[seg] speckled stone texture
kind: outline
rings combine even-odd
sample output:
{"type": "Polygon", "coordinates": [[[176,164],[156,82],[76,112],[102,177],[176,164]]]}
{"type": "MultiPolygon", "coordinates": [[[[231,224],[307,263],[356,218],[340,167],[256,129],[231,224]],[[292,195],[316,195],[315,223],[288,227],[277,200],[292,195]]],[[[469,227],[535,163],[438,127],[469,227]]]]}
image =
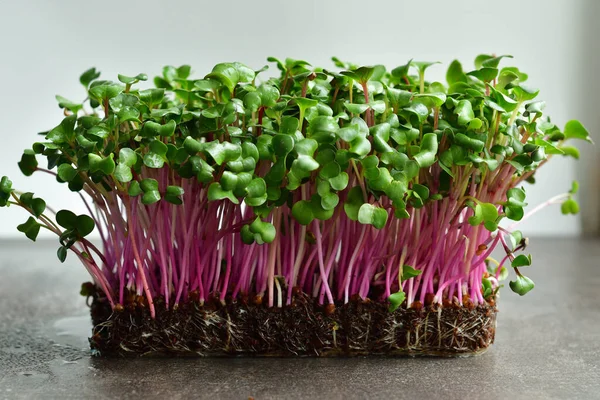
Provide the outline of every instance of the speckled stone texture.
{"type": "Polygon", "coordinates": [[[79,292],[80,284],[89,279],[73,257],[62,265],[56,261],[55,242],[32,243],[6,240],[0,242],[0,399],[147,399],[160,398],[179,399],[196,398],[219,399],[305,399],[435,398],[444,399],[598,399],[600,395],[600,240],[589,240],[532,238],[530,248],[535,264],[527,272],[536,283],[536,289],[522,299],[505,288],[501,290],[496,339],[490,350],[478,357],[454,359],[342,358],[188,358],[168,359],[162,358],[106,359],[91,357],[87,337],[91,332],[89,310],[79,292]]]}

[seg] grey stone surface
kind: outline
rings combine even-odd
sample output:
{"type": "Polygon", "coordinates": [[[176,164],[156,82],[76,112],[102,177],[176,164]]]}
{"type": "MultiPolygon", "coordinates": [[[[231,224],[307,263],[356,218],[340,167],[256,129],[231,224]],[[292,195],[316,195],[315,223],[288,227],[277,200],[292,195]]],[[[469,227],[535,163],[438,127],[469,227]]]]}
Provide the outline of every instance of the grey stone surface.
{"type": "Polygon", "coordinates": [[[84,299],[78,295],[79,285],[88,277],[73,257],[62,265],[56,261],[54,242],[31,243],[16,241],[0,241],[0,399],[36,398],[87,399],[189,398],[232,399],[311,398],[316,399],[419,398],[468,399],[600,399],[600,262],[600,240],[551,239],[532,239],[529,249],[534,257],[534,266],[526,272],[536,283],[536,289],[521,299],[506,288],[502,289],[496,344],[486,353],[478,357],[458,359],[408,359],[404,358],[288,359],[104,359],[90,357],[86,337],[91,328],[84,299]]]}

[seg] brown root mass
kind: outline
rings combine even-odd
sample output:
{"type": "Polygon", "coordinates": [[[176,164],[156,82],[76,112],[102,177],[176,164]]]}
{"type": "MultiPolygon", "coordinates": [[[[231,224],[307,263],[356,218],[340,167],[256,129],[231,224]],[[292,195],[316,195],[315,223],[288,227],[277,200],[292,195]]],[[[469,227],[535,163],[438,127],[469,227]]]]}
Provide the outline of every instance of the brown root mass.
{"type": "Polygon", "coordinates": [[[459,306],[447,302],[443,305],[426,305],[407,309],[402,307],[394,312],[388,312],[388,304],[354,298],[349,303],[327,308],[317,304],[311,297],[301,292],[294,294],[292,305],[269,308],[264,303],[228,300],[224,305],[215,300],[202,304],[193,298],[174,309],[167,310],[162,299],[155,301],[156,318],[152,320],[147,306],[141,298],[135,299],[132,295],[127,303],[113,312],[104,297],[98,293],[92,295],[91,312],[94,326],[91,347],[103,356],[176,355],[220,356],[235,355],[268,356],[340,356],[361,355],[456,356],[476,354],[488,348],[494,341],[497,311],[493,300],[486,304],[475,307],[459,306]]]}

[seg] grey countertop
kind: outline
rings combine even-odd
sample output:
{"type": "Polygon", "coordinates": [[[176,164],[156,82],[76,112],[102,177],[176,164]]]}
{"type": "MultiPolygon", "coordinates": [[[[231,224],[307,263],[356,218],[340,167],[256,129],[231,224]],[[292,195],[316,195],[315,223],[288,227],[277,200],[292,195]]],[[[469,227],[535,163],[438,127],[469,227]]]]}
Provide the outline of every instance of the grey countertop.
{"type": "Polygon", "coordinates": [[[86,338],[91,326],[85,301],[78,293],[80,283],[88,279],[83,269],[72,256],[64,265],[55,260],[55,242],[0,241],[0,399],[29,398],[93,399],[160,398],[262,399],[275,398],[352,399],[356,398],[531,399],[600,399],[600,241],[588,239],[551,239],[537,238],[531,240],[530,250],[534,259],[534,266],[526,272],[536,283],[536,289],[521,299],[505,287],[501,294],[496,342],[489,351],[478,357],[458,359],[421,358],[269,359],[230,358],[224,359],[104,359],[91,357],[86,338]]]}

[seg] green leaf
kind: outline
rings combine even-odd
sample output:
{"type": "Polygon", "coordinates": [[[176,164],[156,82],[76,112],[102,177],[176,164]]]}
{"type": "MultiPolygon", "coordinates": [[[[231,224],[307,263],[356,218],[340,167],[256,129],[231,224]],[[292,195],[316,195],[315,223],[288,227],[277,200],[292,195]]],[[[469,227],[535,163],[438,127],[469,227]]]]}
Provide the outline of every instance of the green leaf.
{"type": "Polygon", "coordinates": [[[404,301],[406,297],[405,293],[404,292],[400,290],[401,291],[391,294],[388,298],[389,303],[390,301],[389,312],[393,312],[399,308],[404,301]]]}
{"type": "Polygon", "coordinates": [[[279,157],[285,156],[293,150],[294,146],[294,140],[292,136],[284,134],[278,134],[273,137],[271,142],[275,154],[279,157]]]}
{"type": "Polygon", "coordinates": [[[114,172],[116,166],[113,157],[112,153],[107,157],[104,158],[93,153],[88,155],[89,165],[91,172],[95,172],[100,171],[108,176],[114,172]]]}
{"type": "Polygon", "coordinates": [[[502,58],[513,58],[513,56],[509,55],[503,55],[501,56],[490,56],[490,57],[483,60],[481,60],[481,65],[482,67],[486,67],[497,68],[502,58]]]}
{"type": "Polygon", "coordinates": [[[155,153],[150,152],[145,155],[143,159],[145,165],[150,168],[162,168],[166,159],[166,157],[160,155],[155,153]]]}
{"type": "Polygon", "coordinates": [[[524,214],[523,208],[521,207],[510,207],[504,206],[504,211],[506,214],[507,218],[508,218],[515,221],[519,221],[523,218],[524,214]]]}
{"type": "Polygon", "coordinates": [[[430,193],[429,188],[423,185],[419,184],[413,184],[412,188],[413,192],[417,194],[421,200],[422,199],[424,201],[428,199],[430,193]]]}
{"type": "Polygon", "coordinates": [[[240,233],[240,235],[243,243],[250,245],[251,244],[255,242],[254,234],[250,231],[250,229],[249,225],[245,225],[241,228],[240,233]]]}
{"type": "Polygon", "coordinates": [[[46,134],[46,139],[56,144],[60,144],[72,142],[75,136],[74,130],[77,119],[76,115],[72,115],[64,118],[58,126],[54,128],[46,134]]]}
{"type": "Polygon", "coordinates": [[[460,100],[454,109],[454,113],[458,115],[458,123],[463,126],[468,125],[470,121],[474,119],[474,114],[471,103],[467,100],[460,100]]]}
{"type": "Polygon", "coordinates": [[[513,92],[515,95],[519,103],[526,101],[532,100],[538,95],[539,91],[538,89],[534,89],[527,86],[521,84],[521,85],[513,87],[513,92]]]}
{"type": "Polygon", "coordinates": [[[513,232],[512,232],[509,237],[511,242],[512,248],[513,250],[517,248],[522,243],[523,239],[522,232],[517,230],[513,232]]]}
{"type": "Polygon", "coordinates": [[[533,162],[540,162],[546,159],[546,156],[544,147],[539,147],[531,153],[531,158],[533,162]]]}
{"type": "Polygon", "coordinates": [[[139,122],[138,118],[140,114],[140,112],[137,108],[128,106],[124,106],[118,113],[117,111],[117,116],[118,116],[121,123],[130,121],[134,121],[139,122]]]}
{"type": "Polygon", "coordinates": [[[77,216],[72,212],[68,210],[60,210],[56,215],[56,220],[58,224],[62,227],[66,229],[75,229],[76,227],[77,220],[77,216]]]}
{"type": "Polygon", "coordinates": [[[100,77],[100,72],[95,70],[97,69],[95,68],[91,68],[87,70],[80,76],[79,80],[81,84],[87,89],[92,81],[100,77]]]}
{"type": "Polygon", "coordinates": [[[206,75],[205,79],[211,79],[215,80],[219,82],[228,89],[230,93],[233,93],[235,87],[238,83],[240,79],[240,76],[239,72],[232,63],[220,63],[215,66],[210,74],[206,75]]]}
{"type": "Polygon", "coordinates": [[[486,221],[484,222],[484,226],[488,231],[493,232],[494,232],[498,229],[498,225],[496,222],[490,221],[486,221]]]}
{"type": "Polygon", "coordinates": [[[12,183],[7,176],[3,176],[0,180],[0,192],[6,194],[10,194],[12,191],[12,183]]]}
{"type": "Polygon", "coordinates": [[[239,200],[234,196],[231,190],[224,190],[219,182],[214,182],[210,184],[208,191],[208,197],[209,201],[214,201],[219,200],[228,199],[235,204],[239,204],[239,200]]]}
{"type": "Polygon", "coordinates": [[[125,89],[121,85],[113,84],[101,84],[96,86],[92,86],[89,90],[89,95],[99,101],[103,101],[108,100],[115,97],[125,89]]]}
{"type": "Polygon", "coordinates": [[[83,105],[80,103],[76,103],[69,100],[61,96],[57,95],[55,97],[57,101],[60,108],[63,108],[69,110],[74,113],[77,114],[78,111],[82,109],[83,105]]]}
{"type": "Polygon", "coordinates": [[[385,209],[374,206],[371,204],[366,203],[361,205],[358,212],[358,221],[363,224],[372,224],[375,228],[380,229],[384,227],[387,221],[388,215],[387,211],[385,209]]]}
{"type": "Polygon", "coordinates": [[[361,114],[363,113],[370,108],[368,104],[358,104],[344,103],[344,107],[350,112],[354,114],[361,114]]]}
{"type": "Polygon", "coordinates": [[[429,110],[424,104],[418,103],[412,103],[411,106],[404,108],[404,110],[411,114],[415,115],[418,119],[419,124],[421,124],[426,120],[429,115],[430,111],[429,110]]]}
{"type": "Polygon", "coordinates": [[[140,81],[147,81],[148,77],[146,74],[142,73],[139,74],[133,77],[118,74],[118,80],[123,83],[126,84],[132,84],[136,83],[140,81]]]}
{"type": "Polygon", "coordinates": [[[340,74],[348,77],[357,81],[357,82],[364,83],[368,82],[372,75],[374,71],[374,67],[367,66],[363,66],[351,71],[341,71],[340,74]]]}
{"type": "Polygon", "coordinates": [[[66,164],[60,164],[57,170],[58,177],[63,181],[65,182],[69,182],[74,179],[77,175],[78,174],[71,164],[64,163],[66,164]]]}
{"type": "Polygon", "coordinates": [[[568,199],[561,204],[561,212],[566,215],[571,214],[575,215],[579,213],[579,205],[574,199],[569,197],[568,199]]]}
{"type": "Polygon", "coordinates": [[[75,223],[75,227],[77,232],[79,236],[84,237],[90,234],[94,230],[95,224],[93,219],[87,215],[80,215],[76,217],[75,223]]]}
{"type": "Polygon", "coordinates": [[[439,92],[435,92],[431,93],[418,94],[414,95],[414,101],[424,104],[427,108],[434,108],[442,106],[446,101],[446,94],[439,92]]]}
{"type": "Polygon", "coordinates": [[[184,189],[181,187],[173,185],[169,185],[171,186],[167,186],[166,193],[166,195],[171,196],[180,196],[184,194],[184,189]]]}
{"type": "Polygon", "coordinates": [[[490,203],[480,203],[479,205],[481,208],[483,220],[487,222],[488,221],[495,222],[498,217],[498,212],[497,207],[490,203]]]}
{"type": "Polygon", "coordinates": [[[416,277],[422,273],[422,271],[420,270],[415,269],[409,265],[403,265],[402,274],[402,281],[405,281],[412,278],[416,277]]]}
{"type": "Polygon", "coordinates": [[[161,196],[159,191],[154,190],[150,190],[152,191],[146,191],[142,196],[142,203],[145,205],[149,205],[154,204],[161,200],[161,196]]]}
{"type": "Polygon", "coordinates": [[[0,180],[0,207],[3,207],[7,206],[12,192],[12,182],[5,176],[3,176],[0,180]]]}
{"type": "Polygon", "coordinates": [[[319,176],[324,179],[328,179],[333,178],[337,176],[341,173],[341,168],[339,164],[337,162],[333,161],[328,163],[323,166],[319,172],[319,176]]]}
{"type": "Polygon", "coordinates": [[[274,226],[270,223],[261,221],[259,217],[254,221],[249,226],[250,231],[255,234],[255,238],[259,244],[266,243],[272,243],[276,236],[276,230],[274,226]]]}
{"type": "Polygon", "coordinates": [[[154,107],[161,104],[163,100],[165,92],[165,88],[154,88],[150,89],[139,91],[140,100],[144,103],[150,108],[154,107]]]}
{"type": "Polygon", "coordinates": [[[344,204],[344,208],[345,212],[350,219],[354,221],[358,220],[359,211],[364,202],[363,194],[362,189],[358,186],[352,187],[348,193],[346,201],[344,204]]]}
{"type": "Polygon", "coordinates": [[[257,197],[246,197],[244,201],[246,205],[253,207],[258,207],[264,204],[268,200],[268,196],[269,195],[265,194],[264,195],[257,197]]]}
{"type": "MultiPolygon", "coordinates": [[[[133,108],[135,109],[138,105],[140,101],[138,97],[132,94],[126,93],[120,93],[119,95],[109,100],[109,104],[112,110],[117,113],[127,108],[133,108]]],[[[81,123],[81,117],[80,120],[81,123]]]]}
{"type": "Polygon", "coordinates": [[[214,141],[207,144],[204,150],[207,153],[214,159],[218,166],[229,161],[233,161],[238,159],[241,155],[241,146],[239,145],[228,142],[221,143],[217,141],[214,141]]]}
{"type": "Polygon", "coordinates": [[[589,142],[592,142],[591,138],[588,132],[582,124],[577,120],[571,120],[566,123],[564,130],[564,135],[566,139],[576,139],[585,140],[589,142]]]}
{"type": "Polygon", "coordinates": [[[124,183],[129,182],[133,179],[133,174],[132,176],[131,168],[124,164],[118,164],[115,169],[115,170],[114,174],[116,179],[120,182],[124,183]]]}
{"type": "Polygon", "coordinates": [[[412,59],[411,59],[404,65],[394,68],[391,72],[392,76],[399,78],[402,78],[408,75],[408,73],[409,69],[412,64],[412,59]]]}
{"type": "Polygon", "coordinates": [[[524,295],[534,288],[535,284],[531,279],[525,276],[521,275],[517,275],[515,282],[510,280],[509,285],[512,291],[522,296],[524,295]]]}
{"type": "Polygon", "coordinates": [[[435,157],[437,153],[438,149],[438,145],[437,136],[435,133],[428,133],[423,136],[421,143],[420,149],[418,153],[413,156],[420,168],[425,168],[430,166],[435,163],[435,157]]]}
{"type": "Polygon", "coordinates": [[[467,73],[467,75],[476,77],[478,79],[484,82],[489,82],[496,78],[498,74],[498,69],[494,68],[486,67],[484,67],[477,70],[473,71],[467,73]]]}
{"type": "Polygon", "coordinates": [[[256,198],[264,196],[266,194],[267,188],[266,184],[263,178],[257,177],[252,180],[245,189],[246,192],[249,197],[256,198]]]}
{"type": "Polygon", "coordinates": [[[298,129],[299,123],[299,122],[298,118],[289,116],[284,116],[281,120],[280,129],[280,133],[291,135],[295,134],[298,129]]]}
{"type": "Polygon", "coordinates": [[[367,155],[371,150],[371,142],[367,138],[359,136],[353,140],[350,144],[349,151],[354,154],[361,158],[367,155]]]}
{"type": "Polygon", "coordinates": [[[265,107],[272,107],[276,105],[277,101],[280,96],[279,90],[275,87],[271,85],[265,84],[261,84],[258,88],[256,92],[260,97],[261,101],[261,105],[265,107]]]}
{"type": "Polygon", "coordinates": [[[35,154],[33,150],[26,149],[24,152],[18,165],[22,173],[26,176],[30,176],[37,170],[38,164],[35,154]]]}
{"type": "Polygon", "coordinates": [[[129,167],[133,167],[136,164],[137,160],[137,155],[133,149],[127,148],[123,148],[119,150],[118,160],[119,159],[119,164],[123,164],[129,167]]]}
{"type": "Polygon", "coordinates": [[[344,190],[347,186],[349,181],[349,177],[347,173],[345,172],[341,172],[340,174],[334,177],[329,179],[329,183],[330,183],[332,189],[339,191],[344,190]]]}
{"type": "Polygon", "coordinates": [[[159,190],[159,185],[157,180],[150,178],[144,178],[139,184],[139,190],[138,190],[135,180],[130,186],[129,191],[130,195],[134,196],[140,194],[139,192],[140,189],[143,193],[142,198],[142,203],[146,205],[153,204],[161,200],[161,196],[159,190]]]}
{"type": "Polygon", "coordinates": [[[315,107],[319,104],[318,100],[301,97],[297,97],[293,99],[294,101],[302,112],[303,113],[310,108],[315,107]]]}
{"type": "Polygon", "coordinates": [[[314,219],[311,203],[305,200],[301,200],[297,202],[292,206],[292,215],[300,224],[305,225],[309,225],[314,219]]]}
{"type": "Polygon", "coordinates": [[[413,94],[408,91],[395,88],[386,88],[386,95],[390,104],[396,112],[400,108],[407,106],[409,104],[413,94]]]}
{"type": "Polygon", "coordinates": [[[38,235],[40,229],[40,225],[33,217],[29,217],[26,222],[17,226],[17,230],[25,234],[27,238],[35,242],[38,235]]]}
{"type": "Polygon", "coordinates": [[[204,150],[206,146],[206,143],[200,142],[194,139],[190,136],[187,136],[183,142],[183,146],[188,153],[192,155],[204,150]]]}
{"type": "Polygon", "coordinates": [[[176,123],[174,120],[170,120],[170,121],[163,125],[157,123],[152,121],[147,121],[143,126],[140,132],[140,135],[147,138],[160,136],[165,137],[171,136],[174,134],[176,127],[176,123]]]}
{"type": "Polygon", "coordinates": [[[153,191],[158,191],[159,187],[158,181],[156,179],[148,178],[144,178],[140,183],[140,187],[144,192],[153,191]]]}
{"type": "Polygon", "coordinates": [[[448,85],[452,85],[461,82],[467,82],[467,77],[463,71],[461,63],[457,60],[454,60],[449,66],[446,74],[446,78],[448,85]]]}
{"type": "Polygon", "coordinates": [[[478,203],[475,207],[473,216],[469,217],[468,221],[471,226],[476,226],[484,222],[487,229],[491,231],[496,231],[497,227],[496,221],[498,217],[498,213],[497,209],[493,204],[489,203],[478,203]]]}
{"type": "Polygon", "coordinates": [[[579,182],[575,180],[572,182],[572,186],[569,192],[569,194],[574,195],[578,192],[579,186],[579,182]]]}
{"type": "Polygon", "coordinates": [[[482,280],[482,284],[483,294],[482,292],[483,297],[487,299],[489,297],[493,294],[492,284],[489,279],[488,279],[484,277],[482,280]]]}
{"type": "Polygon", "coordinates": [[[389,123],[385,122],[371,127],[369,130],[373,138],[373,149],[380,153],[393,152],[394,150],[388,143],[390,134],[391,126],[389,123]]]}
{"type": "Polygon", "coordinates": [[[339,203],[339,197],[337,194],[333,193],[327,193],[321,196],[321,207],[325,210],[334,210],[337,206],[339,203]]]}
{"type": "MultiPolygon", "coordinates": [[[[256,72],[247,66],[241,63],[237,62],[231,63],[238,72],[239,76],[239,82],[245,83],[249,83],[255,80],[257,72],[256,72]]],[[[265,66],[259,72],[266,70],[269,66],[265,66]]],[[[189,66],[187,66],[188,70],[187,74],[189,75],[189,66]]],[[[181,66],[178,70],[182,68],[181,66]]]]}
{"type": "Polygon", "coordinates": [[[423,73],[426,69],[433,65],[438,64],[440,64],[440,62],[430,62],[416,61],[412,61],[411,64],[412,65],[416,67],[419,71],[419,72],[423,73]]]}
{"type": "Polygon", "coordinates": [[[336,133],[338,137],[342,140],[346,142],[351,142],[357,138],[360,134],[359,126],[355,124],[353,124],[346,127],[340,128],[336,133]]]}
{"type": "Polygon", "coordinates": [[[471,226],[475,226],[480,225],[483,221],[483,215],[482,208],[480,204],[476,204],[474,210],[474,215],[468,218],[468,222],[471,226]]]}
{"type": "Polygon", "coordinates": [[[485,143],[478,139],[472,138],[462,133],[459,133],[455,135],[454,139],[457,144],[467,149],[474,151],[475,153],[479,153],[483,150],[485,143]]]}
{"type": "Polygon", "coordinates": [[[43,199],[39,198],[34,198],[31,192],[21,194],[20,200],[25,206],[29,208],[35,217],[38,218],[43,214],[46,208],[46,203],[43,199]]]}
{"type": "Polygon", "coordinates": [[[524,201],[526,197],[525,191],[521,188],[512,188],[507,191],[507,197],[508,201],[507,203],[512,206],[523,207],[527,206],[528,205],[524,201]]]}
{"type": "Polygon", "coordinates": [[[67,255],[67,251],[68,249],[64,246],[62,246],[58,248],[57,252],[57,256],[61,263],[65,263],[64,262],[66,259],[67,255]]]}
{"type": "Polygon", "coordinates": [[[203,79],[195,81],[194,86],[197,89],[202,92],[212,92],[219,88],[221,86],[220,82],[214,80],[210,80],[203,79]]]}
{"type": "Polygon", "coordinates": [[[257,92],[253,91],[248,93],[244,96],[243,103],[246,109],[252,112],[256,112],[261,105],[262,101],[260,96],[257,92]]]}
{"type": "Polygon", "coordinates": [[[574,157],[572,158],[579,159],[580,157],[580,153],[578,149],[576,147],[572,146],[561,146],[559,149],[564,155],[574,157]]]}
{"type": "Polygon", "coordinates": [[[525,255],[521,254],[514,258],[515,259],[511,262],[511,266],[517,268],[515,267],[519,267],[530,266],[532,261],[531,259],[531,255],[525,255]]]}
{"type": "Polygon", "coordinates": [[[143,193],[143,192],[140,185],[138,181],[134,181],[129,184],[128,192],[129,196],[134,197],[138,196],[143,193]]]}
{"type": "Polygon", "coordinates": [[[182,200],[179,198],[184,194],[184,190],[181,186],[169,185],[171,186],[167,186],[165,194],[165,201],[166,199],[169,203],[176,204],[182,204],[182,200]]]}

